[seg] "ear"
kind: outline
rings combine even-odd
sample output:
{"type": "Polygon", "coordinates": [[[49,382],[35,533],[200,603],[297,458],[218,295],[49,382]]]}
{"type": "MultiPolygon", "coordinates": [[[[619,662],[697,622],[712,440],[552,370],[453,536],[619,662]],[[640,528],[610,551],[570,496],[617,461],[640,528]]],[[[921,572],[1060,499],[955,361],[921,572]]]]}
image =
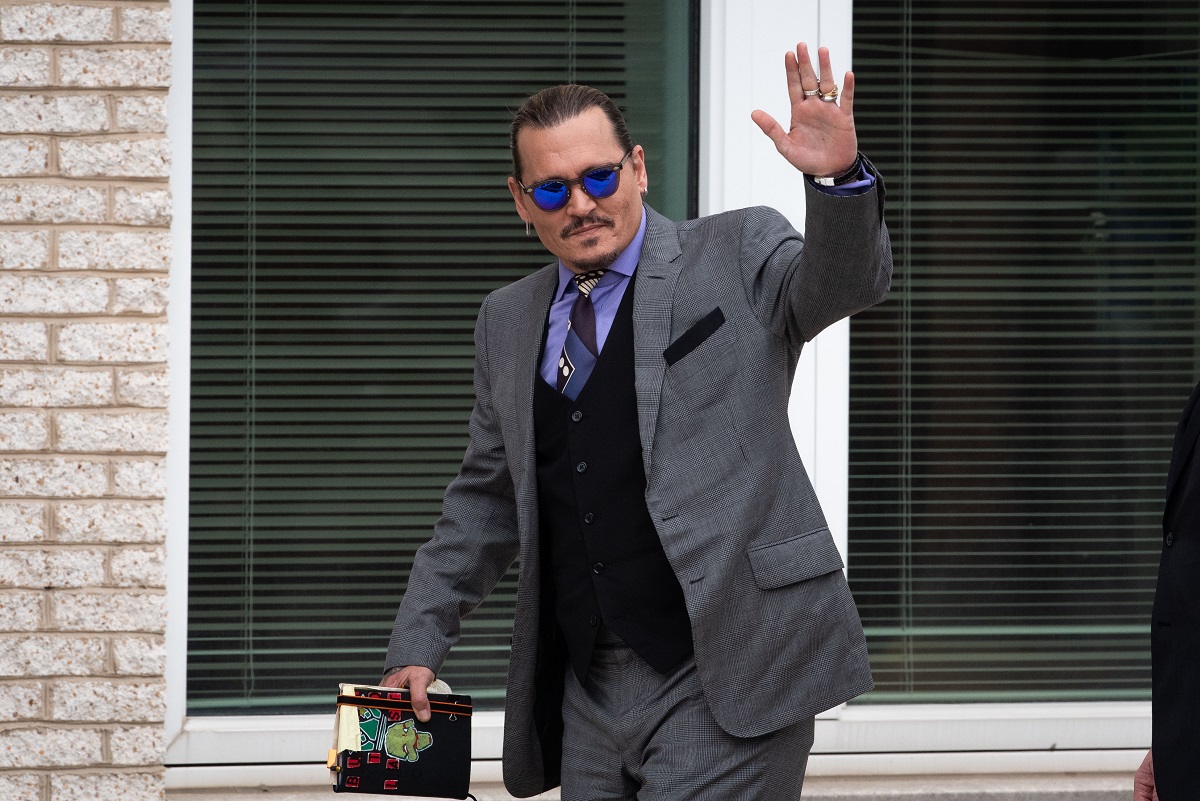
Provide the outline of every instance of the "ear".
{"type": "Polygon", "coordinates": [[[646,168],[644,151],[641,145],[635,145],[633,149],[631,160],[640,193],[644,194],[648,188],[648,174],[646,168]]]}
{"type": "Polygon", "coordinates": [[[525,204],[527,197],[522,191],[519,185],[514,177],[509,176],[507,180],[508,186],[512,195],[517,212],[522,221],[528,223],[532,222],[531,218],[525,208],[525,204]]]}

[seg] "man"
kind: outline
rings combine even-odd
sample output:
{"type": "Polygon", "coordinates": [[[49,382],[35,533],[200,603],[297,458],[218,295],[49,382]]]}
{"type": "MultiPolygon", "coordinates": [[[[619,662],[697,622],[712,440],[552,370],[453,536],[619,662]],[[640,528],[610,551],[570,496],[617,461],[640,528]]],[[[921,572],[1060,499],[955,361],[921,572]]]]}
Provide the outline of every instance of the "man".
{"type": "Polygon", "coordinates": [[[852,113],[853,75],[846,73],[840,105],[827,50],[819,50],[820,80],[802,43],[784,59],[792,113],[790,131],[759,110],[753,118],[808,185],[805,239],[772,209],[747,209],[676,225],[642,204],[648,182],[643,149],[632,143],[620,113],[607,97],[585,86],[552,87],[531,97],[516,114],[510,138],[515,172],[508,182],[519,216],[559,261],[487,297],[476,327],[475,405],[462,470],[449,487],[433,539],[419,550],[389,647],[385,685],[410,687],[419,718],[425,713],[425,691],[458,635],[460,617],[478,605],[518,555],[520,565],[506,702],[503,776],[510,792],[523,798],[562,784],[563,799],[793,799],[799,796],[816,714],[871,688],[864,637],[837,552],[788,428],[787,405],[800,348],[825,326],[884,298],[891,278],[890,244],[882,220],[883,181],[858,153],[852,113]]]}
{"type": "Polygon", "coordinates": [[[1186,801],[1200,794],[1200,773],[1196,758],[1200,751],[1200,728],[1195,721],[1200,713],[1200,685],[1194,672],[1200,659],[1200,596],[1197,592],[1200,566],[1200,464],[1196,459],[1197,440],[1200,435],[1200,383],[1193,390],[1178,424],[1167,480],[1167,496],[1163,519],[1163,544],[1152,614],[1152,746],[1135,777],[1135,801],[1186,801]]]}

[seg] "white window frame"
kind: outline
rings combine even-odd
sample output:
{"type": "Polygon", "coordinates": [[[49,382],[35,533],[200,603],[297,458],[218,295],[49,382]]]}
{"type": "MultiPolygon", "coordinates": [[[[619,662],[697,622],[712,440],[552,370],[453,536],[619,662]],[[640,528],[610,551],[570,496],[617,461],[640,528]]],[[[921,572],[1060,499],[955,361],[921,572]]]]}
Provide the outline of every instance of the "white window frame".
{"type": "MultiPolygon", "coordinates": [[[[300,784],[325,782],[324,756],[331,738],[331,715],[186,717],[186,696],[191,262],[192,0],[174,0],[174,67],[168,107],[172,147],[173,245],[170,298],[170,425],[167,464],[167,602],[166,724],[168,788],[300,784]],[[258,753],[266,764],[245,765],[246,753],[258,753]]],[[[879,775],[961,773],[1133,772],[1151,741],[1149,702],[1057,703],[841,706],[819,717],[809,775],[879,775]]],[[[839,79],[852,59],[852,4],[846,0],[701,0],[699,205],[701,214],[758,204],[774,206],[801,228],[805,216],[802,185],[750,120],[750,110],[761,107],[785,122],[788,114],[781,59],[798,39],[830,47],[839,79]]],[[[847,554],[849,355],[849,320],[831,326],[804,349],[789,411],[798,444],[839,547],[847,554]]],[[[503,712],[486,712],[474,717],[474,781],[499,782],[503,712]]]]}

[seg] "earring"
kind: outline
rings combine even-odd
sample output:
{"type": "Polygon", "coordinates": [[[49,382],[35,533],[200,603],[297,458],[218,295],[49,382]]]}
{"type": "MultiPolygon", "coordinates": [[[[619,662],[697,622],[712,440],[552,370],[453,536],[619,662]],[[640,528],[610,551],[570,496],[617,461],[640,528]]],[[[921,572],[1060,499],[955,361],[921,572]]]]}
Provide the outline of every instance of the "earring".
{"type": "Polygon", "coordinates": [[[526,236],[531,236],[532,234],[531,226],[529,221],[525,221],[525,230],[526,236]]]}

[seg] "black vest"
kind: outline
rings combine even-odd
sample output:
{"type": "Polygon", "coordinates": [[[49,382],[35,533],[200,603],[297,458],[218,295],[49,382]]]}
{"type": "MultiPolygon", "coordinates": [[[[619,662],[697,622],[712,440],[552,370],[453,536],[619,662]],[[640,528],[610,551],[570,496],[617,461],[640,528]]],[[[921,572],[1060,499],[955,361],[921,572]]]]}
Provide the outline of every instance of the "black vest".
{"type": "Polygon", "coordinates": [[[635,286],[628,286],[594,370],[575,402],[562,395],[538,376],[535,380],[534,407],[544,603],[553,604],[571,665],[582,684],[586,679],[599,624],[604,622],[656,670],[665,673],[693,653],[690,623],[680,585],[667,559],[645,503],[646,481],[640,441],[634,378],[632,300],[635,286]]]}

